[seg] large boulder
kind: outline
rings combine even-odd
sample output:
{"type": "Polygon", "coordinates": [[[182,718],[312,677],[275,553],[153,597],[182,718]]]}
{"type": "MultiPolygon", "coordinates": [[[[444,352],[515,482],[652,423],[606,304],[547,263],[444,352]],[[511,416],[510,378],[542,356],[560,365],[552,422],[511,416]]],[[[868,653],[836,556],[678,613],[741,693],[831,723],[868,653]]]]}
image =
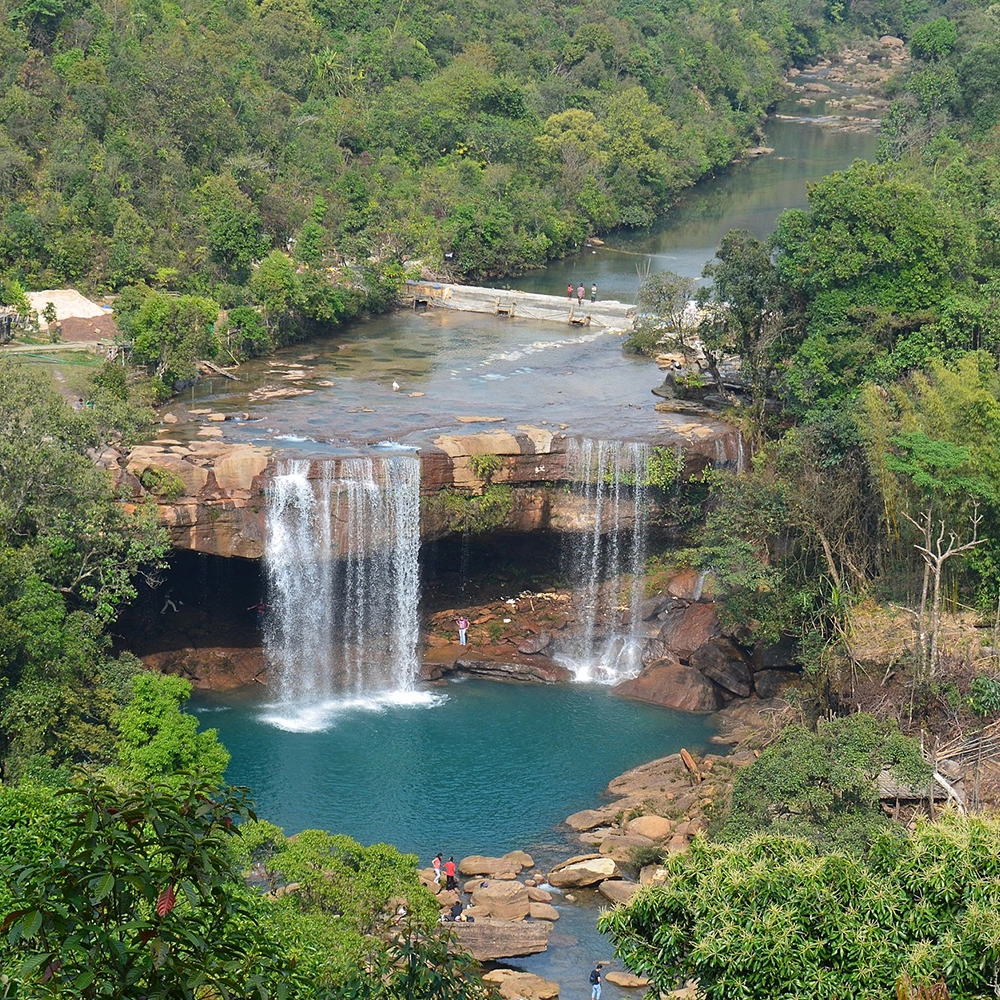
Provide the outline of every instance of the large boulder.
{"type": "Polygon", "coordinates": [[[692,653],[690,657],[690,664],[725,690],[740,697],[748,697],[751,692],[751,673],[749,664],[743,652],[730,640],[720,637],[714,637],[692,653]]]}
{"type": "Polygon", "coordinates": [[[548,883],[557,888],[573,888],[594,885],[606,879],[617,877],[619,873],[618,866],[612,858],[599,855],[586,855],[572,858],[555,867],[548,876],[548,883]]]}
{"type": "Polygon", "coordinates": [[[520,997],[526,1000],[552,1000],[559,995],[559,984],[530,973],[506,969],[495,969],[483,975],[484,981],[496,984],[500,995],[507,1000],[515,1000],[520,997]]]}
{"type": "Polygon", "coordinates": [[[545,951],[553,925],[551,921],[509,921],[486,918],[477,920],[473,923],[456,922],[448,925],[453,932],[458,946],[467,951],[479,962],[490,961],[533,954],[545,951]]]}
{"type": "Polygon", "coordinates": [[[537,886],[527,886],[529,900],[533,902],[551,903],[553,899],[553,894],[542,888],[537,886]]]}
{"type": "Polygon", "coordinates": [[[620,971],[613,970],[602,973],[603,977],[606,981],[624,989],[644,989],[650,985],[650,980],[644,977],[639,976],[626,970],[620,971]]]}
{"type": "Polygon", "coordinates": [[[675,654],[681,661],[686,661],[693,652],[705,644],[709,639],[718,634],[719,626],[715,605],[709,602],[676,607],[669,612],[660,630],[659,637],[675,654]]]}
{"type": "Polygon", "coordinates": [[[628,882],[618,879],[610,879],[599,884],[598,891],[606,898],[614,904],[627,904],[640,886],[633,882],[628,882]]]}
{"type": "Polygon", "coordinates": [[[627,826],[627,832],[648,838],[652,841],[661,841],[667,839],[672,832],[673,824],[669,819],[655,815],[642,815],[629,820],[627,826]]]}
{"type": "Polygon", "coordinates": [[[509,860],[519,865],[523,869],[530,869],[534,867],[535,863],[533,857],[528,853],[522,850],[515,850],[506,853],[502,860],[509,860]]]}
{"type": "Polygon", "coordinates": [[[522,640],[517,646],[518,653],[529,655],[537,654],[546,648],[551,644],[553,637],[551,632],[543,630],[522,640]]]}
{"type": "Polygon", "coordinates": [[[487,911],[492,917],[503,920],[519,921],[528,916],[530,911],[530,900],[527,887],[516,881],[503,881],[501,882],[490,882],[475,889],[472,893],[471,901],[473,906],[487,911]]]}
{"type": "Polygon", "coordinates": [[[625,864],[631,864],[636,848],[648,848],[653,846],[653,841],[647,837],[631,834],[625,834],[616,832],[608,835],[600,841],[599,850],[600,854],[608,856],[617,862],[625,864]]]}
{"type": "Polygon", "coordinates": [[[621,806],[616,803],[612,803],[596,809],[582,810],[566,818],[565,823],[576,832],[581,832],[608,825],[614,822],[618,814],[621,810],[621,806]]]}
{"type": "Polygon", "coordinates": [[[486,856],[472,855],[460,860],[458,868],[459,873],[466,876],[474,876],[478,875],[493,876],[501,872],[513,872],[515,875],[521,871],[523,865],[507,857],[502,858],[486,856]]]}
{"type": "Polygon", "coordinates": [[[612,689],[612,693],[624,697],[649,702],[678,710],[699,713],[716,712],[722,704],[723,700],[717,687],[697,669],[669,660],[662,660],[643,668],[637,677],[625,680],[612,689]]]}
{"type": "Polygon", "coordinates": [[[553,921],[558,920],[560,915],[555,907],[548,903],[532,901],[530,905],[529,917],[533,919],[539,919],[553,921]]]}

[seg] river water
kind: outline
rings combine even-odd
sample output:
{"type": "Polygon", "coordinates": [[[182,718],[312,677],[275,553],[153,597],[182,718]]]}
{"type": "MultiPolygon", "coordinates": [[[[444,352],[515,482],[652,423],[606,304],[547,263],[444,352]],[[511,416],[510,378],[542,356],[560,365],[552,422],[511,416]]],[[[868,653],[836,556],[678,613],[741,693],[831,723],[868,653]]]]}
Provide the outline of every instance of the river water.
{"type": "MultiPolygon", "coordinates": [[[[609,778],[638,763],[686,747],[702,750],[711,732],[702,719],[610,699],[603,688],[587,684],[548,688],[455,683],[392,705],[346,704],[315,732],[289,732],[271,706],[245,701],[197,701],[205,723],[216,727],[233,755],[227,778],[253,788],[260,814],[292,832],[312,826],[347,833],[364,842],[386,841],[418,854],[426,866],[434,854],[495,853],[522,847],[549,861],[576,851],[558,824],[567,814],[594,803],[609,778]]],[[[242,370],[240,385],[214,380],[193,389],[187,404],[253,417],[226,421],[224,435],[309,455],[357,450],[358,445],[417,446],[443,429],[477,429],[457,417],[475,415],[503,417],[502,427],[528,420],[581,435],[655,439],[669,429],[648,391],[661,379],[652,363],[623,355],[618,337],[557,326],[441,312],[403,313],[352,325],[332,339],[299,346],[242,370]]],[[[686,195],[658,228],[642,233],[612,233],[604,246],[511,281],[513,287],[559,294],[570,283],[598,284],[600,296],[635,301],[639,272],[647,265],[697,277],[727,230],[740,227],[764,237],[783,208],[805,206],[807,183],[875,152],[875,134],[844,131],[808,119],[770,122],[766,141],[776,152],[739,164],[686,195]]],[[[550,951],[515,964],[561,982],[564,998],[584,994],[588,967],[611,952],[593,929],[598,900],[585,892],[576,904],[557,901],[561,915],[550,951]]],[[[610,1000],[623,993],[606,984],[610,1000]]]]}

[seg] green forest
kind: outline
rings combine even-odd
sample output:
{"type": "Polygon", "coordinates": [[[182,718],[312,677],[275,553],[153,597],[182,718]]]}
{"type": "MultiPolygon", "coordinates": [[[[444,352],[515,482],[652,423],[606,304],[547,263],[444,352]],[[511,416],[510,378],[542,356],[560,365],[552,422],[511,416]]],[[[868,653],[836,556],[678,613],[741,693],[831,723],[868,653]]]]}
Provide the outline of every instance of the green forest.
{"type": "MultiPolygon", "coordinates": [[[[784,731],[739,776],[709,835],[667,863],[669,881],[602,919],[621,958],[663,991],[696,977],[706,998],[994,997],[1000,962],[996,820],[952,815],[909,831],[883,814],[873,784],[885,768],[910,784],[931,780],[917,736],[986,732],[1000,714],[1000,11],[983,3],[758,0],[729,8],[702,0],[623,0],[609,5],[337,2],[333,0],[28,0],[0,4],[0,303],[21,306],[25,290],[64,286],[116,296],[116,318],[147,386],[110,364],[97,374],[79,411],[28,366],[0,357],[0,997],[477,999],[488,991],[436,928],[437,906],[418,879],[415,857],[320,830],[288,838],[224,781],[227,750],[185,710],[188,682],[145,672],[134,655],[113,650],[109,630],[143,578],[162,569],[169,545],[152,508],[120,504],[94,456],[141,440],[156,417],[149,405],[194,373],[194,358],[249,358],[393,304],[403,277],[421,266],[469,280],[509,275],[575,250],[588,235],[653,223],[683,190],[753,145],[787,69],[884,31],[906,39],[912,59],[890,83],[877,163],[858,163],[812,187],[808,208],[785,213],[770,240],[730,232],[708,269],[700,335],[709,367],[686,383],[695,396],[720,388],[725,412],[754,446],[751,467],[673,484],[690,517],[682,558],[717,577],[725,617],[755,643],[794,639],[803,670],[802,725],[784,731]],[[873,671],[857,646],[891,609],[915,622],[916,645],[873,671]],[[248,882],[250,872],[301,889],[277,897],[248,882]],[[725,388],[719,366],[738,360],[741,390],[725,388]],[[947,626],[963,613],[972,622],[960,645],[947,626]],[[993,652],[971,658],[967,637],[993,652]]],[[[662,277],[644,288],[646,316],[629,347],[656,353],[688,337],[670,326],[671,307],[691,286],[662,277]]]]}

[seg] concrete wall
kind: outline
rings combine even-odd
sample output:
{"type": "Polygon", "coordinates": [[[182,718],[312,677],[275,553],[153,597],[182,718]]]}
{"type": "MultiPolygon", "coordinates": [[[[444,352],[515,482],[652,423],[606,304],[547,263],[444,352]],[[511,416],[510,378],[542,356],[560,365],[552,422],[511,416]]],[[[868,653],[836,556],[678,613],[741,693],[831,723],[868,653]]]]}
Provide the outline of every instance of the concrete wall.
{"type": "Polygon", "coordinates": [[[589,289],[581,306],[575,296],[571,301],[565,296],[556,296],[512,290],[429,282],[407,282],[407,294],[411,303],[423,303],[432,308],[445,308],[468,312],[503,315],[508,317],[558,323],[565,325],[595,326],[618,332],[627,332],[633,330],[637,311],[636,306],[614,300],[600,300],[592,304],[589,299],[589,289]]]}

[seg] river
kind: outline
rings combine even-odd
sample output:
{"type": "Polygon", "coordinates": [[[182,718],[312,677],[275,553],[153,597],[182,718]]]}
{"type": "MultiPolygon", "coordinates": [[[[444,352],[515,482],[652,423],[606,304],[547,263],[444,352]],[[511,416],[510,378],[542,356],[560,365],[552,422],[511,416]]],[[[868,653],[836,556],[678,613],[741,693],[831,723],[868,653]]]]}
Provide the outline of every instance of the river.
{"type": "MultiPolygon", "coordinates": [[[[489,853],[523,848],[549,859],[575,851],[557,824],[565,815],[592,802],[610,777],[626,768],[685,746],[703,749],[710,731],[700,719],[614,701],[600,688],[581,685],[559,690],[465,684],[451,684],[403,706],[348,706],[320,732],[287,732],[258,703],[199,701],[195,706],[208,725],[217,725],[233,756],[227,778],[253,787],[259,812],[292,832],[314,825],[369,841],[384,840],[417,853],[426,865],[436,851],[489,853]]],[[[330,339],[288,349],[241,372],[240,385],[213,380],[193,389],[186,404],[250,416],[225,422],[225,436],[313,455],[355,449],[359,444],[414,447],[469,413],[559,426],[569,433],[653,438],[665,429],[648,390],[660,380],[652,363],[623,355],[618,337],[554,326],[447,313],[405,313],[354,324],[330,339]]],[[[806,184],[875,152],[875,135],[838,129],[807,119],[769,122],[766,141],[776,152],[738,164],[686,194],[660,225],[649,231],[610,234],[602,246],[509,282],[525,290],[560,293],[570,283],[598,284],[599,295],[634,302],[640,273],[646,266],[697,276],[727,230],[740,227],[764,237],[782,209],[806,205],[806,184]]],[[[565,998],[583,993],[588,967],[611,951],[592,929],[597,901],[583,892],[583,904],[558,903],[562,917],[550,952],[515,963],[561,982],[565,998]]],[[[609,1000],[624,994],[608,984],[609,1000]]]]}

